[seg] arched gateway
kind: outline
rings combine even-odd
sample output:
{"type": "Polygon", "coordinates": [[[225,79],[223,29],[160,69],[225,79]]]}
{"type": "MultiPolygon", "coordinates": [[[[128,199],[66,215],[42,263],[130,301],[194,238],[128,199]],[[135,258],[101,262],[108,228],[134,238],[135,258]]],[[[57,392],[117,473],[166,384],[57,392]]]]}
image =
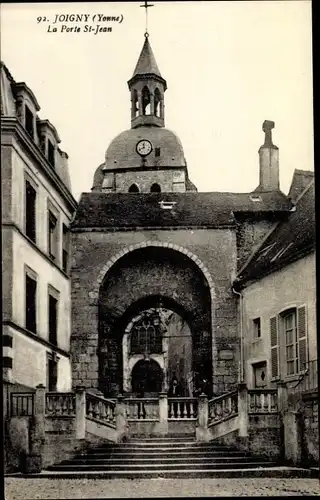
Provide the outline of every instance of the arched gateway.
{"type": "Polygon", "coordinates": [[[142,390],[146,395],[168,390],[173,376],[178,378],[183,395],[191,396],[200,378],[204,376],[212,380],[212,337],[211,322],[212,290],[204,273],[191,253],[187,254],[173,248],[150,245],[132,249],[114,261],[101,282],[98,301],[99,331],[98,351],[99,365],[99,389],[106,396],[114,396],[120,393],[137,393],[142,390]],[[144,378],[144,388],[140,388],[144,378]]]}

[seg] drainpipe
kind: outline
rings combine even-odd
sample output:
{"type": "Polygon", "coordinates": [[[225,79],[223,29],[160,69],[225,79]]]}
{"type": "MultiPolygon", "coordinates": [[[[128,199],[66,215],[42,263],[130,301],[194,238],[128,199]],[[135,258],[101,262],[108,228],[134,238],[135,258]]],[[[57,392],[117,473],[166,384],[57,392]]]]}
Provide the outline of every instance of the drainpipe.
{"type": "Polygon", "coordinates": [[[240,378],[240,383],[244,382],[244,353],[243,332],[243,297],[241,293],[242,292],[238,292],[232,287],[232,292],[239,296],[240,317],[240,374],[239,372],[240,378]]]}

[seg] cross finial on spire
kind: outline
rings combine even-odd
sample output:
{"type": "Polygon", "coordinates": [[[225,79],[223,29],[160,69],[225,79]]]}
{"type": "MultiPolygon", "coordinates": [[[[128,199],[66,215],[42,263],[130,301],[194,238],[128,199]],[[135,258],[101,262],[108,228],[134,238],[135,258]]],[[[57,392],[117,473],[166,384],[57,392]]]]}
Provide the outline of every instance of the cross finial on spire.
{"type": "Polygon", "coordinates": [[[153,4],[148,4],[148,1],[146,0],[145,1],[144,5],[140,5],[140,7],[144,7],[145,8],[146,20],[146,24],[145,37],[147,37],[149,36],[148,31],[148,8],[154,6],[153,4]]]}

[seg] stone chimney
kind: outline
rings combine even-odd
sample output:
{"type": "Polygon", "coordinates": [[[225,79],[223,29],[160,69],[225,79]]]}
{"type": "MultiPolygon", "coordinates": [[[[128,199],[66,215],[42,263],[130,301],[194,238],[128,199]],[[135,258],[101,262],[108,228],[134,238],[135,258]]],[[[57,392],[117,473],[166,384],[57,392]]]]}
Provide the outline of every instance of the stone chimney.
{"type": "Polygon", "coordinates": [[[272,191],[279,190],[279,148],[273,144],[272,139],[272,132],[271,132],[275,125],[273,121],[266,120],[263,122],[262,129],[265,134],[265,139],[264,143],[259,150],[259,163],[260,171],[259,186],[257,190],[262,191],[272,191]]]}

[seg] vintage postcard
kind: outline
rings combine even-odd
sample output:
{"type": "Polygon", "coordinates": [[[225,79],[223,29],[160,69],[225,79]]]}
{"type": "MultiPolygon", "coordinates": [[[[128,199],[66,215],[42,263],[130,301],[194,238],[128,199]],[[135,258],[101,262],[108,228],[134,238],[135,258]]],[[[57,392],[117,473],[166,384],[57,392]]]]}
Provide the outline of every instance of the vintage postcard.
{"type": "Polygon", "coordinates": [[[310,1],[138,1],[132,2],[3,3],[1,7],[1,123],[2,199],[4,464],[7,499],[217,496],[319,494],[318,366],[316,320],[314,156],[313,128],[312,10],[310,1]]]}

